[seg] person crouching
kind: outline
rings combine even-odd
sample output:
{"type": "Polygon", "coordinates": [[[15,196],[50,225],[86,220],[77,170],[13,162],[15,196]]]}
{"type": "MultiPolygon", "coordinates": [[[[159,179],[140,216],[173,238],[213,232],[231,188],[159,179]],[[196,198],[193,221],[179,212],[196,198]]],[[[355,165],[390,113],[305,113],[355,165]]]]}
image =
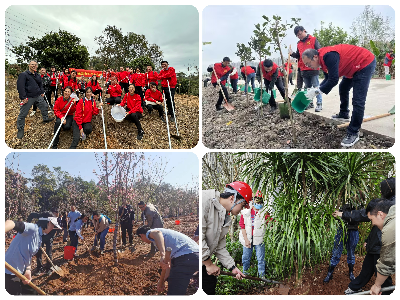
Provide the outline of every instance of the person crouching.
{"type": "MultiPolygon", "coordinates": [[[[79,100],[76,107],[76,111],[73,124],[73,140],[70,149],[76,149],[81,137],[83,141],[92,131],[92,126],[91,121],[93,115],[97,115],[99,113],[99,109],[96,107],[96,103],[92,96],[92,88],[87,86],[86,90],[85,97],[79,100]]],[[[102,103],[98,104],[101,108],[102,103]]]]}
{"type": "Polygon", "coordinates": [[[122,89],[120,85],[119,85],[115,76],[112,76],[111,78],[111,82],[107,90],[107,94],[111,95],[110,96],[110,97],[106,99],[107,104],[113,105],[116,104],[120,104],[121,102],[122,89]]]}
{"type": "Polygon", "coordinates": [[[150,84],[150,88],[146,90],[145,97],[145,102],[147,109],[150,115],[153,110],[154,109],[158,111],[160,119],[164,122],[166,122],[164,118],[163,107],[162,105],[163,99],[161,92],[157,89],[156,83],[152,82],[150,84]]]}
{"type": "Polygon", "coordinates": [[[128,93],[125,94],[121,104],[117,104],[123,107],[127,104],[126,111],[126,119],[134,123],[135,123],[136,127],[137,127],[138,131],[137,139],[140,140],[143,138],[144,132],[140,123],[139,119],[142,118],[143,110],[141,106],[141,102],[142,102],[140,95],[136,94],[135,91],[135,87],[133,84],[129,85],[128,93]]]}

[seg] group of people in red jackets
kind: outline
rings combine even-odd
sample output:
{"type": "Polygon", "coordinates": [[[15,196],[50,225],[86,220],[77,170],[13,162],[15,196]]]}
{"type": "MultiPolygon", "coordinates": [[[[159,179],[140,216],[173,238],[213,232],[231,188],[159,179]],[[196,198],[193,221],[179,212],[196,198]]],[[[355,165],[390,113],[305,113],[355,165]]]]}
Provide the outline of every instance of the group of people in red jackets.
{"type": "MultiPolygon", "coordinates": [[[[339,87],[340,105],[340,111],[331,118],[351,122],[341,143],[342,147],[352,147],[359,139],[359,132],[363,120],[366,99],[370,81],[375,71],[376,61],[374,54],[365,48],[346,44],[322,47],[316,38],[307,33],[303,26],[295,26],[294,33],[299,39],[296,52],[291,52],[291,57],[298,59],[298,75],[297,88],[301,89],[304,83],[306,88],[310,88],[312,93],[317,97],[317,105],[314,111],[318,112],[322,110],[322,94],[328,94],[339,82],[339,78],[342,77],[339,87]],[[349,100],[349,92],[353,87],[353,96],[352,100],[353,110],[350,119],[349,100]],[[320,68],[326,78],[320,83],[319,79],[320,68]]],[[[263,77],[265,88],[267,92],[276,86],[283,98],[285,94],[280,72],[278,65],[268,58],[259,63],[256,72],[253,68],[241,66],[241,73],[246,73],[246,93],[248,84],[251,79],[254,91],[254,76],[260,81],[263,77]]],[[[228,95],[225,85],[227,79],[233,72],[233,68],[229,67],[230,59],[227,57],[207,69],[212,75],[211,82],[215,88],[219,82],[223,87],[216,105],[216,110],[222,110],[223,92],[228,99],[228,95]]],[[[272,92],[269,102],[272,112],[277,108],[272,92]]],[[[391,51],[385,60],[385,64],[389,64],[390,59],[395,58],[391,51]]]]}

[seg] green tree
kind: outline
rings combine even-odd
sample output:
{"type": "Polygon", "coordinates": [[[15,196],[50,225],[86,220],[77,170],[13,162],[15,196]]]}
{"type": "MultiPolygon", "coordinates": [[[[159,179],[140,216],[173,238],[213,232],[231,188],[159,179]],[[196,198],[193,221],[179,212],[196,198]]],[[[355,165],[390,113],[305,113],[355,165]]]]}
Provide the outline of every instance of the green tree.
{"type": "Polygon", "coordinates": [[[131,65],[134,69],[138,67],[139,67],[142,73],[146,71],[146,67],[148,66],[152,66],[153,70],[157,69],[150,57],[146,56],[136,57],[132,62],[131,65]]]}
{"type": "Polygon", "coordinates": [[[51,198],[54,194],[56,187],[56,179],[54,173],[49,169],[47,165],[39,164],[33,167],[31,174],[33,178],[31,181],[33,190],[38,199],[38,203],[41,210],[45,210],[49,211],[55,207],[53,201],[52,203],[51,198]]]}
{"type": "Polygon", "coordinates": [[[325,22],[321,21],[321,29],[319,30],[315,30],[313,34],[312,35],[316,37],[322,47],[330,46],[340,44],[349,44],[356,45],[357,41],[354,37],[350,37],[346,31],[345,31],[341,28],[337,26],[336,27],[330,22],[328,26],[329,27],[324,27],[325,22]]]}
{"type": "MultiPolygon", "coordinates": [[[[246,45],[242,43],[242,44],[237,43],[238,50],[237,51],[235,54],[239,57],[240,57],[242,64],[244,61],[245,71],[245,75],[247,78],[247,61],[252,61],[256,59],[252,56],[252,54],[251,47],[247,47],[246,45]]],[[[247,101],[249,104],[249,96],[247,92],[246,91],[247,101]]],[[[240,70],[237,71],[240,72],[240,70]]]]}
{"type": "Polygon", "coordinates": [[[31,37],[27,37],[28,41],[24,44],[19,45],[11,48],[11,50],[17,57],[17,62],[19,63],[28,64],[30,60],[37,60],[40,67],[44,67],[48,69],[52,66],[54,66],[58,69],[65,67],[84,68],[84,69],[88,67],[89,59],[89,54],[86,46],[81,45],[81,39],[78,37],[64,30],[59,30],[59,32],[51,32],[40,38],[31,37]]]}

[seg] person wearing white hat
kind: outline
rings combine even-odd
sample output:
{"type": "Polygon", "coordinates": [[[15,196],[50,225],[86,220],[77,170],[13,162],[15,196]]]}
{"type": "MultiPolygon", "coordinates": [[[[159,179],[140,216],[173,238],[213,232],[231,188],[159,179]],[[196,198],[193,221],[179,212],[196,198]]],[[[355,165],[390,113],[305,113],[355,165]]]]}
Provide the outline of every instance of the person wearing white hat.
{"type": "Polygon", "coordinates": [[[11,295],[16,295],[29,294],[23,286],[29,283],[31,279],[31,265],[32,257],[39,251],[42,241],[42,236],[50,233],[54,228],[61,229],[54,214],[50,212],[45,212],[40,215],[36,224],[28,223],[20,221],[15,222],[11,220],[7,220],[5,223],[5,231],[6,233],[12,230],[18,231],[16,235],[12,241],[5,254],[5,261],[13,267],[20,273],[24,275],[29,280],[23,282],[6,268],[5,273],[5,283],[6,291],[11,295]]]}

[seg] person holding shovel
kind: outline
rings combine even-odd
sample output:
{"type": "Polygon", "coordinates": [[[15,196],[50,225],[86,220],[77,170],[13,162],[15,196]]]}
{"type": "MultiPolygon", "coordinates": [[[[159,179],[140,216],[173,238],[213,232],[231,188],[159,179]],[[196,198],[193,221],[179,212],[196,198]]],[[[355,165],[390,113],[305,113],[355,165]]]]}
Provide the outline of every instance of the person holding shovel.
{"type": "Polygon", "coordinates": [[[223,93],[222,95],[223,92],[227,101],[229,97],[228,92],[225,86],[226,82],[232,71],[230,67],[229,68],[230,58],[228,57],[224,57],[222,62],[220,63],[215,63],[213,67],[208,67],[207,70],[208,72],[212,72],[211,81],[212,85],[219,91],[219,96],[218,100],[216,104],[216,110],[219,111],[223,109],[221,106],[224,100],[223,93]],[[220,84],[222,91],[219,88],[218,82],[220,84]],[[215,74],[215,72],[217,74],[217,78],[215,74]]]}
{"type": "Polygon", "coordinates": [[[202,265],[203,263],[202,273],[203,290],[208,295],[215,295],[215,291],[217,282],[217,277],[220,273],[220,268],[211,261],[211,256],[215,255],[226,269],[235,274],[238,280],[246,276],[236,267],[234,259],[230,255],[226,247],[226,234],[228,233],[231,223],[231,215],[237,216],[243,208],[249,208],[249,203],[252,197],[252,189],[246,182],[236,181],[226,185],[224,192],[220,193],[214,190],[206,190],[202,192],[202,246],[202,265]]]}
{"type": "Polygon", "coordinates": [[[38,222],[35,224],[24,222],[7,220],[5,223],[5,233],[14,230],[18,233],[17,234],[10,244],[5,254],[5,261],[28,279],[28,281],[22,282],[17,276],[7,269],[5,271],[5,287],[7,292],[11,295],[15,295],[32,294],[23,286],[31,282],[31,265],[32,257],[37,253],[41,246],[43,236],[50,233],[54,228],[61,229],[57,222],[57,218],[50,212],[44,212],[39,215],[38,222]]]}
{"type": "MultiPolygon", "coordinates": [[[[99,113],[99,109],[97,108],[96,103],[92,96],[92,88],[87,86],[86,90],[85,97],[78,101],[76,107],[76,111],[73,123],[73,139],[71,144],[70,149],[76,149],[80,139],[84,140],[92,131],[92,125],[91,121],[93,115],[97,115],[99,113]]],[[[103,103],[101,101],[98,106],[102,107],[103,103]]]]}
{"type": "Polygon", "coordinates": [[[145,97],[145,101],[146,107],[150,115],[152,113],[153,109],[158,111],[160,119],[165,123],[166,122],[164,118],[164,111],[162,103],[163,101],[163,97],[160,91],[158,89],[157,91],[157,86],[155,82],[151,82],[150,84],[150,88],[146,90],[145,97]]]}
{"type": "MultiPolygon", "coordinates": [[[[151,229],[156,228],[163,228],[164,226],[161,215],[159,213],[157,209],[154,205],[150,203],[146,204],[142,201],[141,200],[138,204],[139,208],[143,213],[143,215],[147,221],[147,227],[148,225],[151,229]]],[[[152,256],[156,253],[156,249],[152,243],[151,245],[151,249],[149,253],[147,254],[148,256],[152,256]]]]}
{"type": "MultiPolygon", "coordinates": [[[[63,96],[59,97],[56,101],[54,105],[54,113],[56,117],[56,121],[54,127],[54,135],[60,126],[64,131],[68,131],[71,129],[73,121],[73,115],[76,110],[76,105],[77,99],[70,97],[72,93],[72,88],[68,85],[63,92],[63,96]],[[61,125],[61,121],[65,116],[62,124],[61,125]],[[69,114],[65,117],[67,112],[69,114]]],[[[59,140],[60,130],[59,130],[54,140],[52,148],[57,149],[58,144],[59,140]]]]}
{"type": "Polygon", "coordinates": [[[141,95],[136,94],[135,91],[135,87],[132,83],[129,86],[129,92],[125,94],[121,104],[116,104],[123,107],[126,105],[125,111],[126,109],[126,115],[125,119],[126,119],[135,124],[138,130],[137,139],[140,140],[142,139],[145,132],[144,131],[141,125],[140,120],[143,116],[142,100],[140,96],[141,95]]]}
{"type": "Polygon", "coordinates": [[[392,48],[388,53],[386,53],[383,66],[384,66],[385,74],[385,76],[390,74],[389,71],[391,64],[392,66],[392,62],[395,58],[394,51],[392,48]]]}
{"type": "Polygon", "coordinates": [[[247,95],[249,82],[251,82],[252,91],[254,94],[255,86],[255,74],[256,72],[255,67],[241,65],[240,67],[241,69],[241,74],[245,81],[245,95],[247,95]]]}
{"type": "Polygon", "coordinates": [[[42,114],[43,122],[47,123],[55,119],[53,118],[48,118],[48,105],[44,99],[44,91],[42,83],[41,76],[37,72],[37,62],[32,60],[29,64],[28,70],[22,73],[18,77],[17,84],[17,88],[21,102],[20,103],[20,111],[17,120],[17,130],[18,128],[17,137],[18,139],[22,139],[24,135],[25,119],[31,107],[35,104],[40,110],[42,114]]]}
{"type": "Polygon", "coordinates": [[[95,249],[99,241],[100,247],[100,254],[104,254],[105,240],[107,234],[109,230],[109,222],[110,224],[108,217],[102,214],[100,214],[96,211],[94,211],[92,215],[95,234],[94,245],[93,243],[92,251],[95,249]]]}
{"type": "Polygon", "coordinates": [[[71,205],[71,210],[68,214],[69,223],[70,227],[69,228],[70,246],[77,248],[78,244],[78,237],[76,233],[76,225],[75,220],[79,218],[82,214],[77,210],[76,209],[75,205],[71,205]]]}
{"type": "Polygon", "coordinates": [[[347,133],[340,144],[344,147],[352,147],[359,139],[359,131],[363,121],[366,99],[370,81],[374,73],[376,65],[376,60],[374,54],[364,48],[352,45],[344,44],[339,45],[324,47],[318,50],[314,49],[308,49],[303,52],[302,59],[305,65],[309,68],[317,70],[321,67],[325,75],[325,78],[319,87],[310,91],[311,97],[322,93],[329,94],[333,87],[337,85],[339,81],[339,77],[344,77],[339,85],[340,105],[340,112],[332,117],[334,119],[340,119],[349,120],[349,93],[351,88],[353,88],[353,96],[352,101],[353,109],[350,123],[347,129],[347,133]]]}
{"type": "Polygon", "coordinates": [[[260,62],[257,68],[256,77],[259,83],[261,81],[261,72],[264,82],[264,84],[267,94],[270,90],[271,96],[269,100],[270,108],[270,112],[274,112],[277,108],[277,107],[273,91],[274,84],[279,91],[283,99],[285,99],[285,90],[283,84],[282,79],[279,75],[280,71],[278,65],[269,59],[266,59],[262,62],[260,62]]]}
{"type": "Polygon", "coordinates": [[[175,122],[175,116],[174,114],[175,104],[174,100],[175,90],[177,83],[177,79],[176,75],[175,70],[173,67],[169,67],[168,61],[162,61],[161,64],[162,68],[159,73],[158,76],[158,80],[161,80],[161,86],[166,98],[166,102],[168,111],[168,115],[172,116],[171,117],[170,120],[172,121],[170,122],[175,122]]]}
{"type": "Polygon", "coordinates": [[[199,271],[199,245],[189,237],[179,232],[173,230],[162,228],[156,228],[152,229],[148,226],[142,226],[137,229],[136,233],[143,242],[154,245],[159,250],[160,256],[160,266],[163,270],[167,270],[164,278],[160,278],[157,285],[157,291],[160,293],[165,289],[165,279],[168,278],[168,290],[167,295],[185,295],[188,286],[193,274],[199,271]],[[166,254],[166,249],[171,248],[170,253],[166,254]]]}
{"type": "Polygon", "coordinates": [[[83,213],[81,216],[76,219],[75,220],[74,222],[76,234],[77,236],[76,245],[75,254],[78,246],[78,236],[83,242],[84,238],[81,233],[82,227],[83,229],[85,224],[88,220],[88,216],[87,216],[83,213]]]}
{"type": "Polygon", "coordinates": [[[241,230],[239,234],[239,240],[243,247],[242,264],[243,262],[243,273],[247,275],[248,270],[250,267],[250,262],[254,248],[255,248],[258,265],[258,274],[260,278],[265,279],[265,249],[264,238],[266,230],[266,223],[270,221],[270,216],[267,211],[263,207],[263,194],[258,190],[249,209],[243,209],[241,212],[241,217],[239,223],[241,230]]]}
{"type": "Polygon", "coordinates": [[[119,209],[120,224],[121,226],[122,240],[123,247],[127,246],[126,245],[126,233],[128,232],[129,241],[129,245],[132,246],[133,240],[133,235],[132,233],[133,229],[133,225],[135,222],[135,213],[131,205],[127,204],[127,200],[124,200],[122,205],[119,209]]]}

